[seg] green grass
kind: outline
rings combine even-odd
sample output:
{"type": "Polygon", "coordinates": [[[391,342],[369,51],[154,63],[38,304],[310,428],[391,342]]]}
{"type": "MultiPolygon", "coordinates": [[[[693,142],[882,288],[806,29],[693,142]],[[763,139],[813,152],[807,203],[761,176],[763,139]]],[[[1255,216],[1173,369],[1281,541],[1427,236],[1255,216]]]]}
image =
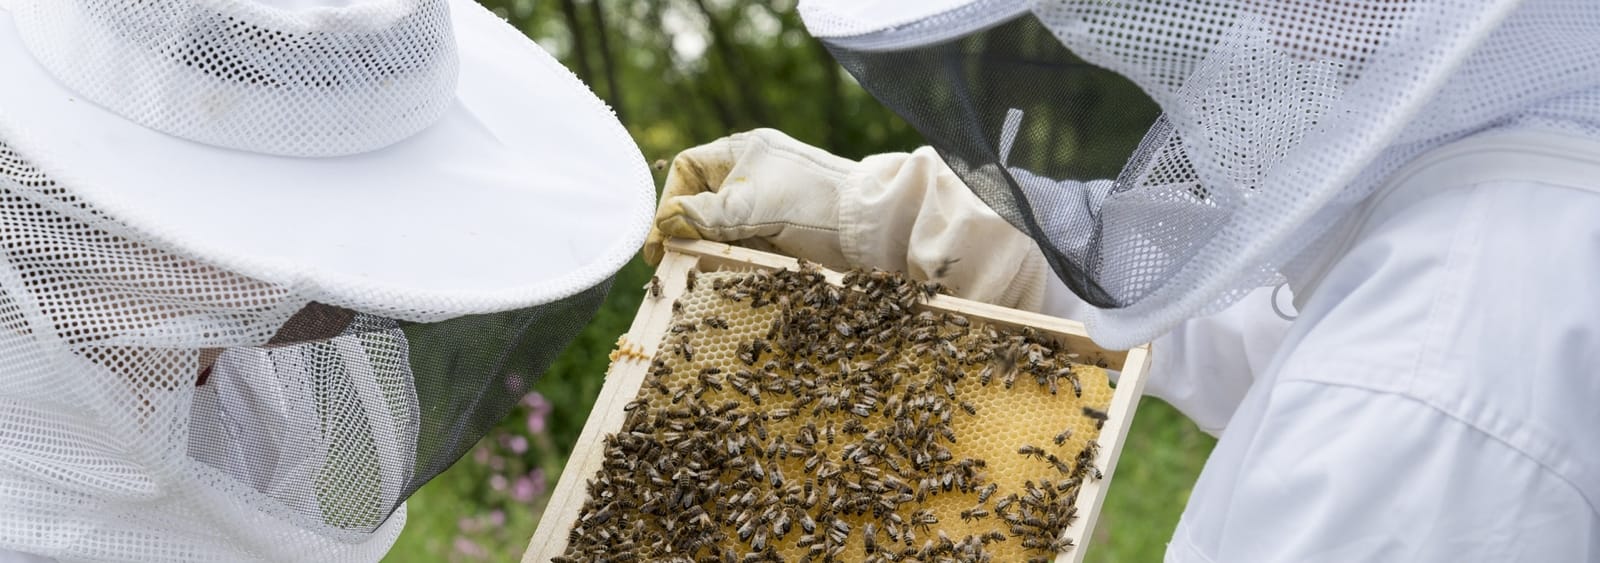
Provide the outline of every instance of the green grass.
{"type": "MultiPolygon", "coordinates": [[[[1098,563],[1159,561],[1198,474],[1215,441],[1162,401],[1147,398],[1142,402],[1129,435],[1087,560],[1098,563]]],[[[518,562],[536,526],[543,497],[529,506],[511,504],[484,485],[491,470],[465,459],[420,490],[410,501],[407,527],[385,561],[393,563],[459,561],[518,562]],[[464,518],[481,518],[496,508],[504,511],[506,523],[498,529],[461,534],[458,523],[464,518]],[[484,550],[484,557],[470,558],[455,551],[457,537],[469,538],[484,550]]],[[[529,465],[545,468],[553,486],[601,387],[609,354],[618,336],[626,331],[642,298],[642,287],[650,276],[650,269],[635,259],[619,275],[610,295],[594,320],[534,387],[555,406],[547,422],[549,440],[544,448],[535,447],[529,454],[529,465]]],[[[523,423],[520,415],[513,415],[501,428],[518,429],[523,423]]]]}
{"type": "Polygon", "coordinates": [[[1163,401],[1147,397],[1142,400],[1127,438],[1095,532],[1094,542],[1085,560],[1098,563],[1160,561],[1194,483],[1216,441],[1163,401]]]}

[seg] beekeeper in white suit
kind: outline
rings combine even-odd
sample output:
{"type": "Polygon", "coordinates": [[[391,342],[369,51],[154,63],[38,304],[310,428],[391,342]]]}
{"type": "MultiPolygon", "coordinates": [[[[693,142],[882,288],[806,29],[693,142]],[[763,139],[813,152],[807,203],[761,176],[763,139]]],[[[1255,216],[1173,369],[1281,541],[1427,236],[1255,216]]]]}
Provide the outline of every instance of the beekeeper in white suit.
{"type": "Polygon", "coordinates": [[[740,134],[682,152],[673,163],[646,257],[658,258],[663,235],[742,241],[839,266],[888,268],[947,282],[963,296],[1085,320],[1098,343],[1119,348],[1153,340],[1151,389],[1220,437],[1167,551],[1169,561],[1600,561],[1600,320],[1600,17],[1600,4],[1585,0],[1419,0],[1403,2],[813,0],[800,5],[806,24],[863,86],[922,132],[932,147],[850,162],[767,129],[740,134]]]}
{"type": "Polygon", "coordinates": [[[600,305],[614,274],[643,243],[655,204],[650,170],[620,122],[581,82],[516,29],[469,0],[0,0],[0,561],[377,561],[405,526],[405,498],[454,462],[510,411],[600,305]]]}

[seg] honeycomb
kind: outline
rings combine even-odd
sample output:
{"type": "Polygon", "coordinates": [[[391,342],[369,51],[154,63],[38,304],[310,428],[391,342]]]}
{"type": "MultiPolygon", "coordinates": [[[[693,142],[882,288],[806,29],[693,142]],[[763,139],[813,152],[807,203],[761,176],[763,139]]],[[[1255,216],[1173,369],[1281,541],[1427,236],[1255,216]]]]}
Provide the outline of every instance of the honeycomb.
{"type": "MultiPolygon", "coordinates": [[[[1104,369],[1073,362],[1077,355],[1030,329],[1012,329],[917,307],[939,288],[881,272],[852,272],[842,287],[827,284],[814,269],[692,274],[638,398],[630,404],[622,430],[606,438],[604,466],[588,483],[589,497],[570,533],[567,552],[556,561],[1048,561],[1077,542],[1062,535],[1073,520],[1078,485],[1096,477],[1093,445],[1113,394],[1104,369]]],[[[612,359],[640,354],[627,349],[612,359]]]]}

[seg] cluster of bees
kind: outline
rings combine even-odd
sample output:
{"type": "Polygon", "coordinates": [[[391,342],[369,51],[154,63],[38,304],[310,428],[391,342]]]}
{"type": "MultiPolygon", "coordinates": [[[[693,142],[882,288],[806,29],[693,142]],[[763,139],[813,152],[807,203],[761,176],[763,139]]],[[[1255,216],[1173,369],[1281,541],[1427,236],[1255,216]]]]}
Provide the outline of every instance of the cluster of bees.
{"type": "Polygon", "coordinates": [[[879,271],[846,273],[841,285],[829,284],[819,270],[803,264],[796,270],[692,274],[638,398],[629,404],[622,429],[606,438],[603,466],[588,482],[588,499],[570,531],[566,551],[556,562],[659,561],[747,563],[774,561],[1047,561],[1075,545],[1064,533],[1076,518],[1076,496],[1083,483],[1101,477],[1095,465],[1096,438],[1112,394],[1103,369],[1081,364],[1054,340],[1028,328],[1006,328],[919,306],[943,288],[879,271]]]}

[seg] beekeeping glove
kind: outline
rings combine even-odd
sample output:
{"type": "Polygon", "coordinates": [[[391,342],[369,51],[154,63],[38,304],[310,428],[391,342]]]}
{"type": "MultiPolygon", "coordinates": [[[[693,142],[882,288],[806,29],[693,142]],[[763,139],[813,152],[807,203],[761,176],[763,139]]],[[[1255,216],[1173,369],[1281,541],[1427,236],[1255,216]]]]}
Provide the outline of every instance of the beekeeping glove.
{"type": "Polygon", "coordinates": [[[682,152],[673,162],[644,256],[651,263],[659,262],[665,237],[676,236],[733,242],[811,260],[835,268],[875,268],[905,272],[914,278],[942,282],[962,297],[1020,309],[1040,311],[1050,274],[1045,260],[1032,241],[991,210],[969,190],[932,149],[872,156],[857,162],[829,154],[773,130],[761,129],[733,136],[682,152]]]}
{"type": "Polygon", "coordinates": [[[738,241],[747,246],[812,260],[837,269],[849,266],[840,251],[838,204],[840,187],[857,163],[805,144],[773,129],[756,129],[683,151],[671,163],[653,228],[644,247],[647,263],[659,263],[665,237],[685,237],[730,242],[738,241]]]}

